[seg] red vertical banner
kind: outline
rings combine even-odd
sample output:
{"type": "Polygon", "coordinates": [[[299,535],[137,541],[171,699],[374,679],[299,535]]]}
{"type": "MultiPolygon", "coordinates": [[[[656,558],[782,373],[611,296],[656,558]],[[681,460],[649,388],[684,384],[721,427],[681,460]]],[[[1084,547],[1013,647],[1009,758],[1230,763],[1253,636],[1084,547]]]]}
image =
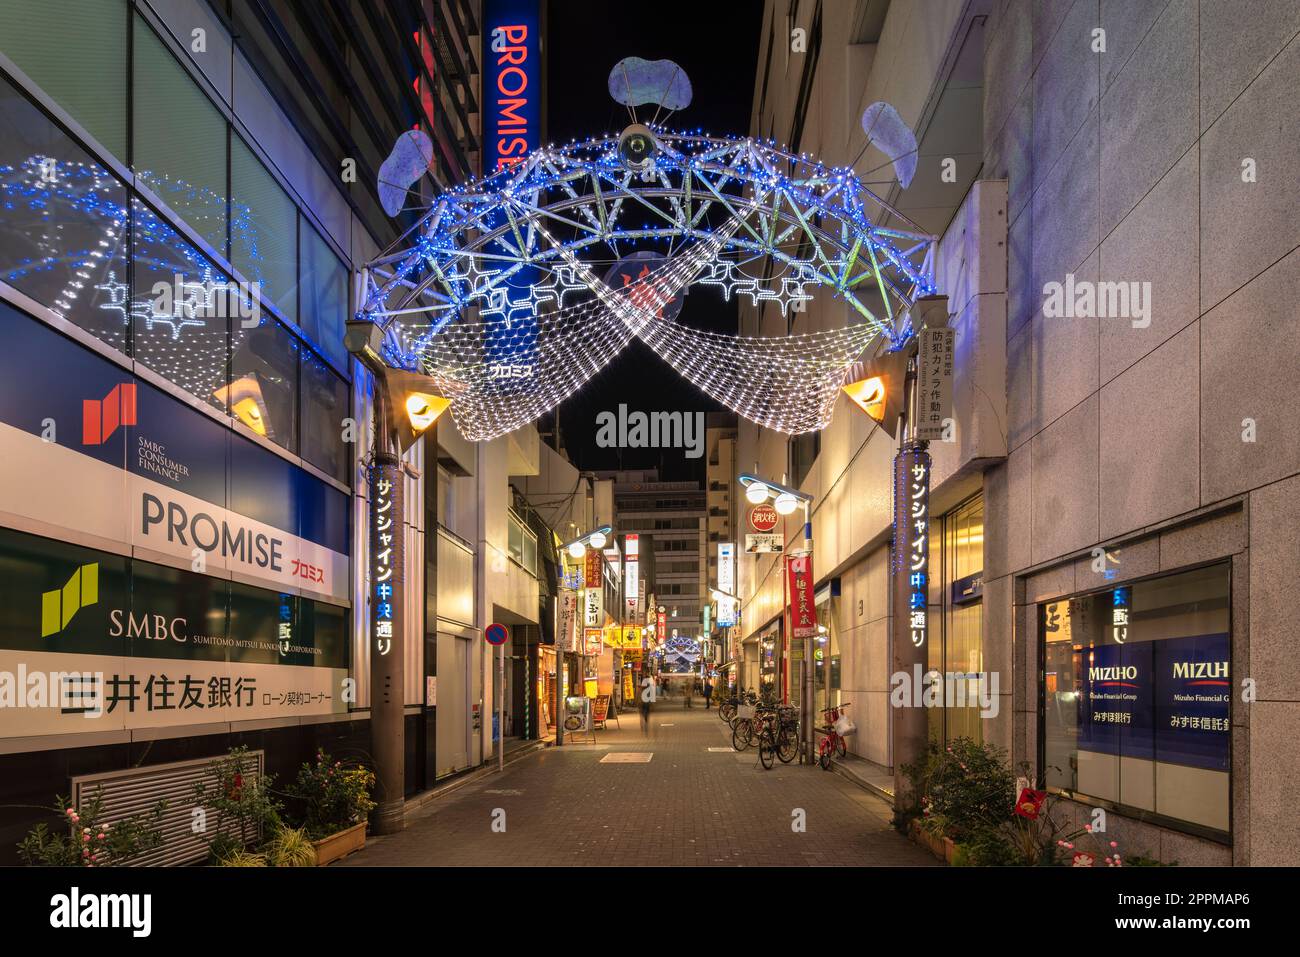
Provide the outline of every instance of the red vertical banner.
{"type": "Polygon", "coordinates": [[[795,555],[786,558],[788,581],[790,609],[792,628],[792,637],[798,639],[815,636],[817,632],[817,624],[813,585],[812,554],[795,555]]]}

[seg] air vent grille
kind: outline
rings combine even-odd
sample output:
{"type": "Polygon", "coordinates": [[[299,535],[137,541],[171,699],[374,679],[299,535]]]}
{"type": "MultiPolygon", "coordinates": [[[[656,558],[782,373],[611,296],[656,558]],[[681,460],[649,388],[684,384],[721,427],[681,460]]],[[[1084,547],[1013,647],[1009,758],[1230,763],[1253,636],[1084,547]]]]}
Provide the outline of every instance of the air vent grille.
{"type": "MultiPolygon", "coordinates": [[[[102,820],[111,824],[134,815],[150,813],[159,800],[166,801],[166,806],[159,826],[164,838],[161,845],[132,862],[131,866],[161,866],[190,864],[206,858],[210,833],[194,833],[195,786],[200,783],[210,786],[215,781],[211,770],[212,758],[194,760],[77,777],[72,779],[72,800],[79,809],[99,790],[102,795],[102,820]]],[[[242,773],[248,784],[260,779],[264,772],[265,751],[248,752],[242,773]]],[[[209,829],[216,826],[210,811],[207,822],[209,829]]]]}

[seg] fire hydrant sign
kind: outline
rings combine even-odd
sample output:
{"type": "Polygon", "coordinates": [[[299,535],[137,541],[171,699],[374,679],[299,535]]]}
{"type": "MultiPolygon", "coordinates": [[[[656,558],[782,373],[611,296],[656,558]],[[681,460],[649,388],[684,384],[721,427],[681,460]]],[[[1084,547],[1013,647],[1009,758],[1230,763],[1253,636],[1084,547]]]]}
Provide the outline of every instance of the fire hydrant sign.
{"type": "Polygon", "coordinates": [[[921,440],[946,440],[951,437],[946,425],[952,419],[952,387],[954,362],[955,330],[950,328],[931,328],[923,330],[919,336],[917,394],[917,438],[921,440]]]}

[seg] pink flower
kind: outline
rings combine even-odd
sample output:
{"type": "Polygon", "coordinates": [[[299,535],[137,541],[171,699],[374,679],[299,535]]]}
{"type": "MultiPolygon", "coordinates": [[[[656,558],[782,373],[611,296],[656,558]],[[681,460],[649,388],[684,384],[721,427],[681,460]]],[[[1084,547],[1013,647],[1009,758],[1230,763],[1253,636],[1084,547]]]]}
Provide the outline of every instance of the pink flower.
{"type": "Polygon", "coordinates": [[[1111,848],[1117,848],[1117,845],[1118,846],[1116,841],[1112,841],[1108,843],[1111,848]]]}
{"type": "Polygon", "coordinates": [[[88,834],[83,834],[83,842],[87,844],[90,840],[90,835],[88,834]]]}
{"type": "Polygon", "coordinates": [[[1084,826],[1085,831],[1091,832],[1092,828],[1092,824],[1088,824],[1084,826]]]}
{"type": "Polygon", "coordinates": [[[98,840],[102,841],[106,839],[106,835],[102,832],[98,834],[98,840]]]}

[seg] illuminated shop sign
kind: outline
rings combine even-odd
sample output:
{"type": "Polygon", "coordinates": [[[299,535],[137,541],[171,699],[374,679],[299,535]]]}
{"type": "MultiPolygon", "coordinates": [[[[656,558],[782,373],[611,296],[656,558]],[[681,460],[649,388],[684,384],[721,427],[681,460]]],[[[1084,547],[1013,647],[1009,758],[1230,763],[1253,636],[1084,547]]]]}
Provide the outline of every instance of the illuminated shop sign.
{"type": "Polygon", "coordinates": [[[1226,633],[1105,645],[1085,650],[1081,682],[1078,749],[1107,754],[1224,771],[1229,767],[1230,723],[1230,644],[1226,633]]]}
{"type": "MultiPolygon", "coordinates": [[[[483,37],[483,173],[488,176],[519,163],[540,146],[540,33],[539,0],[485,0],[482,7],[483,37]]],[[[493,298],[500,311],[486,316],[485,363],[492,371],[491,385],[503,395],[522,395],[536,390],[533,374],[537,361],[538,322],[531,304],[532,288],[543,279],[537,267],[526,265],[515,269],[507,278],[496,277],[499,284],[493,298]]],[[[508,243],[492,241],[484,251],[507,258],[520,252],[508,243]]],[[[484,233],[506,223],[505,214],[496,209],[484,220],[484,233]]]]}
{"type": "Polygon", "coordinates": [[[540,60],[538,0],[485,0],[483,6],[484,34],[487,48],[484,53],[486,117],[489,127],[484,138],[484,170],[489,173],[517,163],[540,145],[540,60]]]}
{"type": "Polygon", "coordinates": [[[169,556],[195,571],[228,578],[233,572],[271,588],[325,596],[342,603],[350,600],[350,497],[344,492],[24,314],[0,304],[0,383],[0,510],[43,526],[169,556]],[[57,424],[57,431],[48,432],[42,420],[57,424]]]}
{"type": "Polygon", "coordinates": [[[906,580],[906,611],[910,638],[914,646],[919,648],[925,645],[928,632],[928,596],[929,572],[928,559],[929,527],[930,457],[924,450],[913,448],[900,451],[895,460],[894,491],[894,532],[893,573],[896,580],[906,580]]]}
{"type": "Polygon", "coordinates": [[[338,713],[346,711],[343,681],[348,675],[348,610],[312,600],[0,528],[0,606],[5,609],[0,634],[0,737],[94,732],[338,713]],[[37,686],[45,687],[44,700],[28,693],[37,686]]]}
{"type": "Polygon", "coordinates": [[[1123,587],[1114,590],[1111,603],[1111,636],[1113,641],[1118,644],[1126,643],[1128,637],[1129,617],[1131,605],[1131,588],[1123,587]]]}
{"type": "Polygon", "coordinates": [[[383,657],[391,651],[394,637],[394,606],[400,598],[394,587],[399,584],[401,551],[400,498],[396,468],[390,465],[379,465],[373,469],[371,513],[371,609],[373,652],[383,657]]]}

